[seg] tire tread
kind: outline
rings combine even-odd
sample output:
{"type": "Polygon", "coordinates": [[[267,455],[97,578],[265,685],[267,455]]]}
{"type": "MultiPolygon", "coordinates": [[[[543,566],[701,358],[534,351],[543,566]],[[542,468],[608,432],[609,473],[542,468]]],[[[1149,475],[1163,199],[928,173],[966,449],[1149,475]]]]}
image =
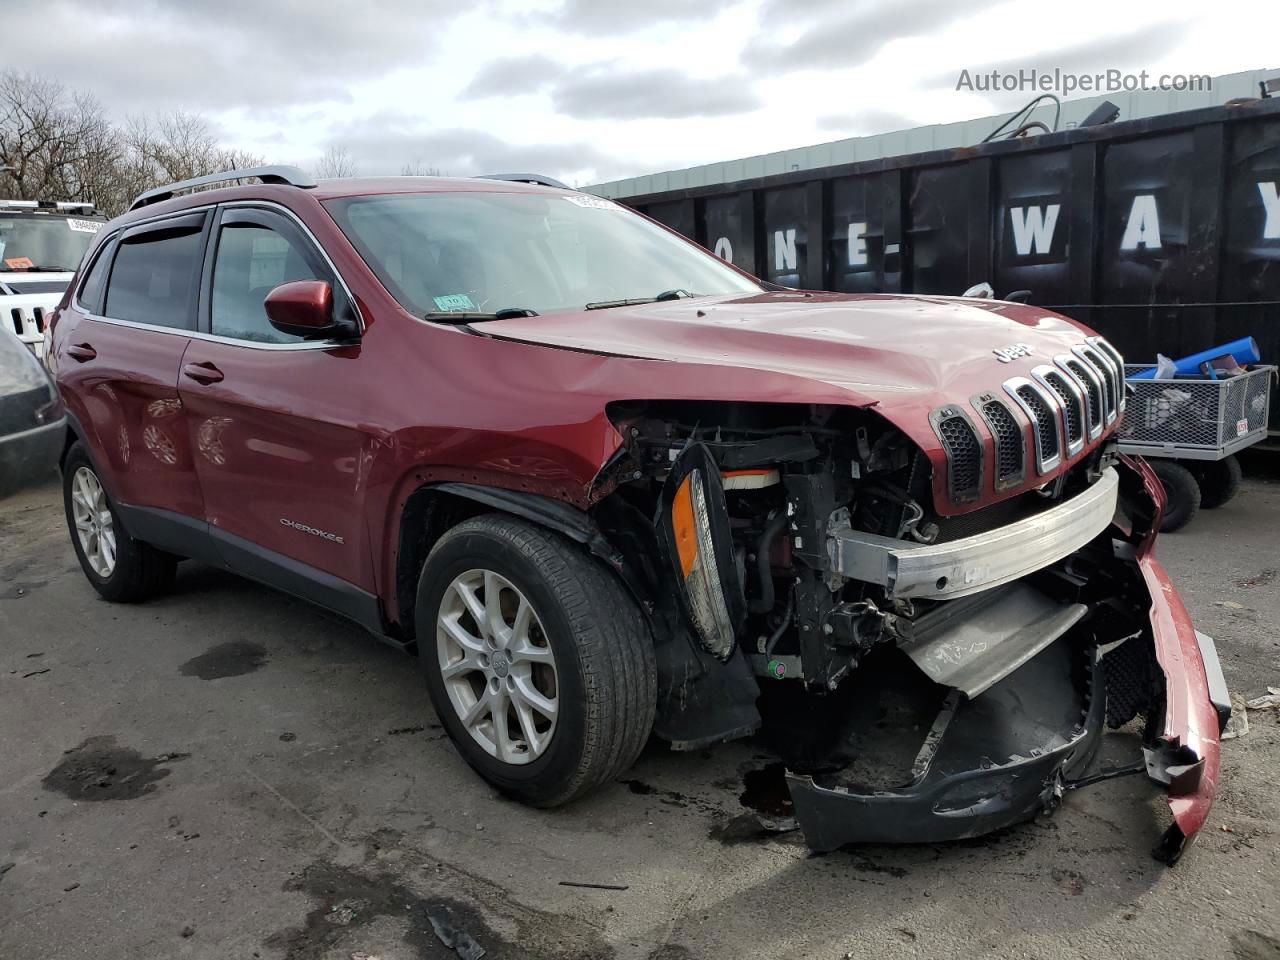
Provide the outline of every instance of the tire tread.
{"type": "Polygon", "coordinates": [[[557,807],[611,780],[632,765],[648,740],[656,709],[656,657],[645,619],[618,578],[604,565],[566,537],[505,514],[489,514],[467,520],[445,533],[432,550],[433,554],[458,538],[477,536],[502,540],[516,548],[544,579],[560,603],[577,647],[585,690],[584,742],[580,762],[570,778],[525,800],[538,807],[557,807]]]}

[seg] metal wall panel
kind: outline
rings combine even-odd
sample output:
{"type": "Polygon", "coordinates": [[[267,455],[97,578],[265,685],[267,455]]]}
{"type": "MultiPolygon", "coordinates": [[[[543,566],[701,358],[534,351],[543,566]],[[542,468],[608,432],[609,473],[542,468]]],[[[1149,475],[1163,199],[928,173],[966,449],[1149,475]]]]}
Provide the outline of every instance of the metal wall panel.
{"type": "Polygon", "coordinates": [[[993,287],[1002,296],[1016,290],[1029,289],[1043,303],[1067,304],[1073,302],[1067,256],[1071,245],[1071,150],[1063,149],[1006,158],[997,166],[996,204],[993,208],[994,254],[993,287]]]}
{"type": "Polygon", "coordinates": [[[808,267],[809,243],[806,191],[802,186],[763,191],[763,270],[759,275],[764,279],[787,286],[804,287],[808,267]]]}

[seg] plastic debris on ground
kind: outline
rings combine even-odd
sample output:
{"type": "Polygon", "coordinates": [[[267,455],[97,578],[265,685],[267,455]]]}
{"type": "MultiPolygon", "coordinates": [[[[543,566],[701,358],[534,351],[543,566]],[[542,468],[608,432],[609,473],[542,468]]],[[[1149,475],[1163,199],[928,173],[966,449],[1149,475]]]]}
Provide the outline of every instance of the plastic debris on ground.
{"type": "Polygon", "coordinates": [[[442,908],[430,907],[425,912],[435,934],[444,946],[453,950],[461,960],[481,960],[487,952],[470,934],[455,925],[448,911],[442,908]]]}
{"type": "Polygon", "coordinates": [[[1267,694],[1247,701],[1247,707],[1254,710],[1271,709],[1280,709],[1280,688],[1274,687],[1267,687],[1267,694]]]}
{"type": "Polygon", "coordinates": [[[1221,735],[1221,740],[1233,739],[1245,736],[1249,729],[1246,703],[1242,695],[1236,694],[1231,694],[1231,716],[1221,735]]]}

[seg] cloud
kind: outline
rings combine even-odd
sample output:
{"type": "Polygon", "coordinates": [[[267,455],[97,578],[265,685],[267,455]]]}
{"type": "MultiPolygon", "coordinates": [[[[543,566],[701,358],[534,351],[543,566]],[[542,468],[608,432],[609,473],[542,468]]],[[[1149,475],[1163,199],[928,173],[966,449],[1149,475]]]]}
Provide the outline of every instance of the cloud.
{"type": "Polygon", "coordinates": [[[544,89],[564,73],[566,69],[564,65],[542,54],[531,54],[524,56],[502,58],[490,61],[482,66],[461,94],[462,99],[470,99],[494,96],[509,96],[538,91],[544,89]]]}
{"type": "Polygon", "coordinates": [[[781,19],[804,22],[806,26],[792,43],[780,43],[767,33],[761,33],[744,47],[741,57],[743,65],[749,69],[768,73],[782,73],[802,70],[852,68],[872,59],[884,45],[896,39],[939,32],[953,21],[972,16],[984,7],[994,5],[995,0],[979,0],[972,4],[957,3],[952,0],[917,0],[911,3],[892,3],[881,0],[803,0],[799,5],[771,0],[761,9],[761,23],[776,22],[781,19]]]}
{"type": "Polygon", "coordinates": [[[537,20],[567,32],[601,36],[623,34],[640,29],[678,21],[710,20],[722,11],[735,4],[738,0],[648,0],[640,4],[631,0],[565,0],[563,6],[555,12],[535,15],[537,20]]]}
{"type": "Polygon", "coordinates": [[[893,111],[874,109],[866,109],[848,113],[830,114],[817,117],[816,122],[819,129],[840,134],[844,137],[863,136],[908,129],[919,126],[918,122],[907,116],[893,111]]]}
{"type": "Polygon", "coordinates": [[[702,80],[672,68],[620,69],[602,62],[570,68],[540,53],[493,60],[481,67],[461,94],[463,99],[520,95],[549,90],[553,108],[560,114],[578,119],[630,120],[655,118],[668,119],[729,115],[753,111],[762,103],[743,74],[702,80]]]}
{"type": "Polygon", "coordinates": [[[530,172],[544,174],[570,183],[608,180],[636,174],[638,165],[630,157],[620,158],[606,153],[593,143],[578,141],[545,143],[507,142],[487,131],[459,128],[423,129],[420,118],[401,114],[379,114],[335,132],[331,142],[347,147],[362,175],[398,175],[406,164],[436,169],[449,176],[472,176],[480,174],[530,172]]]}
{"type": "Polygon", "coordinates": [[[675,119],[729,115],[750,112],[761,106],[761,101],[746,78],[740,75],[708,79],[696,78],[671,68],[618,71],[597,65],[573,69],[551,88],[552,103],[557,112],[574,118],[624,120],[651,118],[675,119]]]}
{"type": "MultiPolygon", "coordinates": [[[[1129,32],[1056,49],[1018,56],[966,67],[971,75],[988,74],[994,70],[1004,73],[1015,73],[1021,69],[1035,69],[1041,72],[1052,72],[1055,68],[1078,74],[1093,74],[1111,69],[1128,70],[1143,69],[1166,55],[1186,37],[1190,25],[1182,20],[1148,26],[1129,32]]],[[[922,87],[943,86],[954,89],[960,74],[959,69],[945,73],[940,73],[921,81],[922,87]]]]}
{"type": "Polygon", "coordinates": [[[172,109],[215,110],[242,106],[267,107],[319,101],[349,100],[349,85],[423,60],[431,51],[433,37],[459,7],[448,0],[368,0],[355,16],[351,7],[298,0],[194,0],[180,4],[155,0],[46,0],[40,3],[15,5],[4,13],[4,32],[7,37],[56,38],[56,48],[34,42],[6,44],[5,66],[46,73],[55,66],[57,78],[68,86],[88,91],[119,112],[172,109]]]}

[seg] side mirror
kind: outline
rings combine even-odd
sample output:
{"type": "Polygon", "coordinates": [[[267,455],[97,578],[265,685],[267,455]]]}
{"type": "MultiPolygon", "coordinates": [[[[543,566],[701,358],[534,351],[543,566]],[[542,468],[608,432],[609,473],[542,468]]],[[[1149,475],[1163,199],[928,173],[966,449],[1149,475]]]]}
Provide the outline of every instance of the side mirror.
{"type": "Polygon", "coordinates": [[[279,285],[270,291],[264,300],[265,311],[272,326],[283,333],[310,339],[343,337],[355,334],[354,326],[350,321],[335,317],[332,288],[329,283],[317,280],[300,280],[279,285]]]}

